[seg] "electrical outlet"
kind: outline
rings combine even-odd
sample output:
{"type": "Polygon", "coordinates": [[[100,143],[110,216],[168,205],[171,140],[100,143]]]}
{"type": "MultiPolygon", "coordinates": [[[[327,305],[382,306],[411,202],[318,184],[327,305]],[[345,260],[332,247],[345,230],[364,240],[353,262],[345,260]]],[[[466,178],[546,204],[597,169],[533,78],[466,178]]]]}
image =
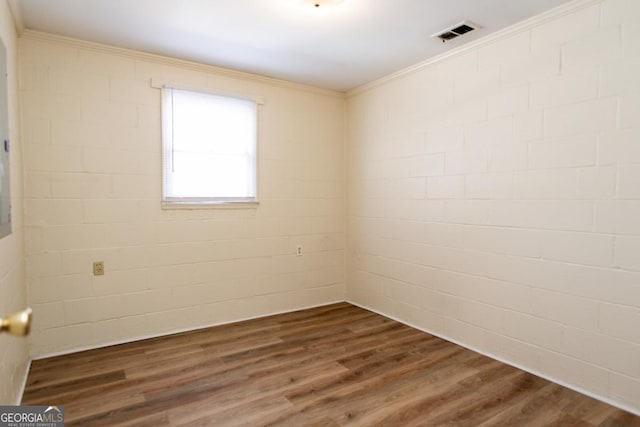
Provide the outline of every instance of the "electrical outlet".
{"type": "Polygon", "coordinates": [[[105,272],[104,267],[104,262],[102,261],[98,261],[93,263],[93,272],[94,276],[99,276],[104,275],[105,272]]]}
{"type": "Polygon", "coordinates": [[[303,252],[302,254],[302,245],[297,245],[296,251],[296,255],[298,256],[302,256],[303,252]]]}

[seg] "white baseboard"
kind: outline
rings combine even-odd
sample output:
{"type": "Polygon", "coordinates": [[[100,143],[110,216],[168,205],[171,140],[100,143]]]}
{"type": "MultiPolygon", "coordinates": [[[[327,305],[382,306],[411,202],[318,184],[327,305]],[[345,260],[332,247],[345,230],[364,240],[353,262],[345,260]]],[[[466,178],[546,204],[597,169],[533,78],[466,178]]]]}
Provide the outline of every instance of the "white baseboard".
{"type": "Polygon", "coordinates": [[[21,385],[15,405],[20,405],[23,399],[24,393],[26,386],[31,365],[31,360],[30,358],[27,362],[26,368],[24,373],[23,378],[21,385]]]}
{"type": "Polygon", "coordinates": [[[148,339],[161,337],[180,333],[193,331],[251,320],[268,317],[280,314],[284,314],[314,308],[340,303],[347,302],[344,300],[338,300],[287,310],[278,311],[267,314],[247,317],[233,320],[202,325],[186,328],[177,329],[159,333],[146,335],[94,345],[78,347],[58,352],[48,353],[34,357],[33,360],[37,360],[66,355],[91,350],[139,341],[148,339]]]}
{"type": "Polygon", "coordinates": [[[457,340],[412,324],[411,323],[371,308],[359,303],[354,302],[347,299],[346,302],[388,318],[413,328],[448,341],[465,348],[521,370],[532,374],[554,383],[575,391],[579,393],[593,398],[618,408],[634,414],[640,416],[640,411],[625,404],[604,396],[597,394],[578,386],[563,381],[543,373],[491,353],[468,345],[457,340]]]}
{"type": "MultiPolygon", "coordinates": [[[[640,411],[625,404],[604,396],[592,392],[576,385],[567,383],[563,381],[548,375],[486,351],[468,345],[457,340],[412,324],[403,320],[347,299],[345,300],[338,300],[289,310],[285,310],[263,315],[248,317],[226,322],[222,322],[189,328],[178,329],[167,332],[142,336],[131,339],[118,341],[91,346],[81,347],[55,353],[39,356],[33,360],[36,360],[53,357],[122,344],[153,338],[198,330],[255,319],[263,318],[275,315],[288,313],[345,302],[353,305],[373,312],[413,328],[435,336],[488,357],[550,381],[557,384],[629,412],[640,416],[640,411]]],[[[28,374],[31,361],[29,361],[20,396],[22,398],[26,384],[28,374]]]]}

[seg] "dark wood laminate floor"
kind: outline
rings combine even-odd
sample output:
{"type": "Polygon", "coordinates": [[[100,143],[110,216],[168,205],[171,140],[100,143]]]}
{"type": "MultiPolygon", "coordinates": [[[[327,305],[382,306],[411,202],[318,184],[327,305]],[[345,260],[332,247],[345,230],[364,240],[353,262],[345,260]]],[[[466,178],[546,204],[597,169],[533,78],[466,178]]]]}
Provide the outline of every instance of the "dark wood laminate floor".
{"type": "Polygon", "coordinates": [[[380,425],[391,426],[599,426],[603,427],[640,426],[640,418],[532,375],[347,303],[341,303],[324,307],[36,361],[32,364],[23,403],[35,405],[65,405],[66,426],[260,426],[273,425],[296,426],[380,425]]]}

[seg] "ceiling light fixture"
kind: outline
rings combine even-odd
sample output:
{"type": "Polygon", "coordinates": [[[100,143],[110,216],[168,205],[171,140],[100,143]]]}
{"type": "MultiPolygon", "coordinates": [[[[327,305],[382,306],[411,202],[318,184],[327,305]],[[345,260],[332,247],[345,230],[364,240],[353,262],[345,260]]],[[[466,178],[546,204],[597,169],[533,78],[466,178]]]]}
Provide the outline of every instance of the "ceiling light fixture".
{"type": "Polygon", "coordinates": [[[344,1],[342,0],[300,0],[301,3],[307,6],[314,7],[312,8],[319,9],[324,9],[337,6],[344,1]]]}

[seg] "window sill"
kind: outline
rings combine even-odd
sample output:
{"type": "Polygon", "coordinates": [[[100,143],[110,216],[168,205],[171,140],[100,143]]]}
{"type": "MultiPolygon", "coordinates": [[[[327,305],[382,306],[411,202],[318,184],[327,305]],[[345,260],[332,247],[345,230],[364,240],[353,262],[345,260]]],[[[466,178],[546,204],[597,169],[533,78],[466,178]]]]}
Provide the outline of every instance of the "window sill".
{"type": "Polygon", "coordinates": [[[196,202],[186,202],[164,201],[160,203],[163,210],[187,210],[210,209],[256,209],[259,205],[259,201],[240,201],[236,202],[232,201],[218,201],[196,202]]]}

